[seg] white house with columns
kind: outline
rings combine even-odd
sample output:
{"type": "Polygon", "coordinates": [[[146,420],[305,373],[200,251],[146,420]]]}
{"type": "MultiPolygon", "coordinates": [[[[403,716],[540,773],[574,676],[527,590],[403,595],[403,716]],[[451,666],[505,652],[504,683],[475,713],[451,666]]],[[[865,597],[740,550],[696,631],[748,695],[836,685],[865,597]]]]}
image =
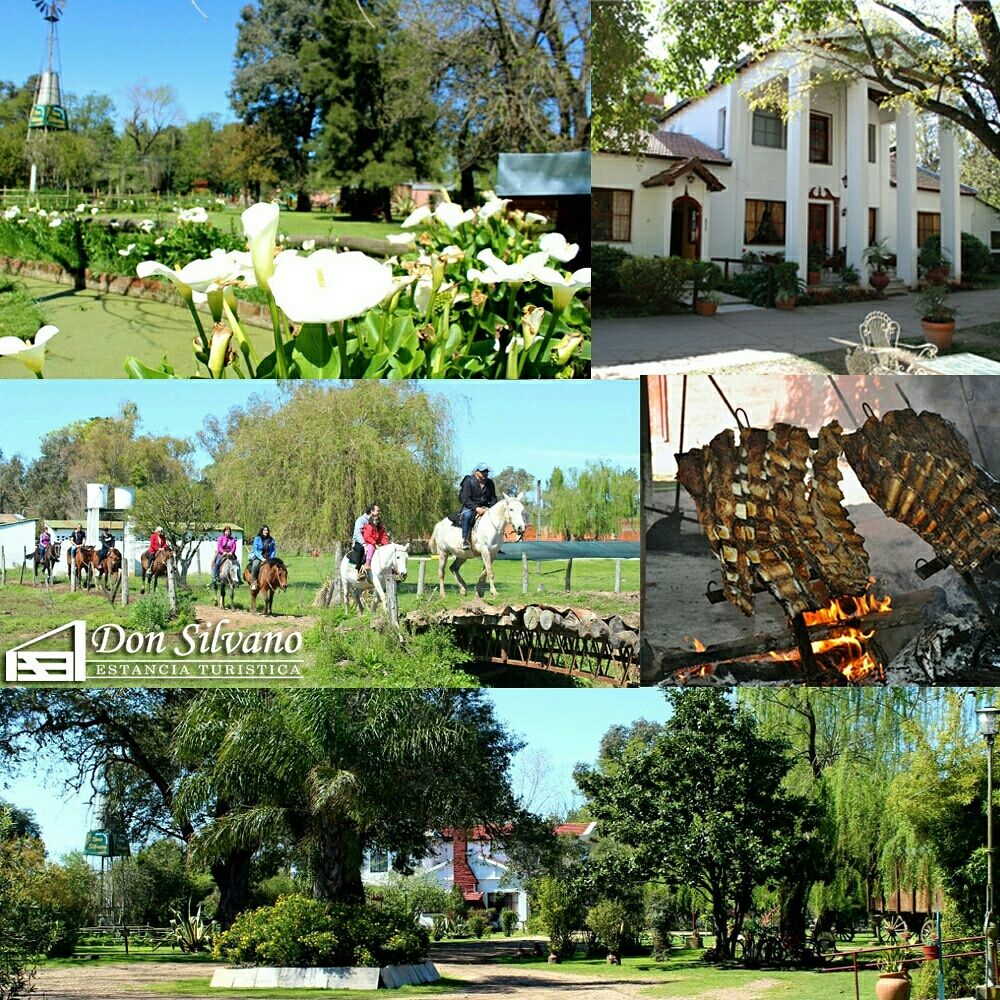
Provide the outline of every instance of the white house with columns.
{"type": "Polygon", "coordinates": [[[930,234],[939,233],[955,277],[961,276],[961,231],[971,232],[1000,255],[1000,213],[961,182],[958,145],[950,122],[939,120],[939,174],[918,167],[916,156],[916,114],[911,104],[895,102],[868,79],[838,77],[826,71],[821,54],[775,52],[758,61],[747,60],[731,83],[711,87],[706,94],[666,109],[658,131],[648,136],[644,157],[599,151],[592,161],[592,241],[620,246],[632,253],[654,256],[674,255],[721,260],[738,258],[746,251],[778,253],[798,262],[804,278],[810,244],[819,244],[830,256],[845,247],[846,261],[864,275],[863,253],[870,244],[884,239],[897,256],[896,276],[909,286],[916,285],[918,248],[930,234]],[[778,87],[784,99],[784,112],[750,105],[756,96],[778,87]]]}

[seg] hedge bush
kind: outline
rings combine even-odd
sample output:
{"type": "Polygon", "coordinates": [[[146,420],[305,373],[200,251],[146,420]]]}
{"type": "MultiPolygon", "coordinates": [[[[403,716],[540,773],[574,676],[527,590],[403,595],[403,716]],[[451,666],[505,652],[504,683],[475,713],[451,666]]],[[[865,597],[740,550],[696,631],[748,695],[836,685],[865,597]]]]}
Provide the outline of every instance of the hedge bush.
{"type": "MultiPolygon", "coordinates": [[[[993,263],[993,255],[987,245],[972,233],[962,232],[961,237],[961,266],[963,279],[974,280],[991,270],[993,263]]],[[[940,251],[941,242],[939,233],[927,238],[921,247],[921,257],[925,250],[937,255],[940,251]]]]}
{"type": "Polygon", "coordinates": [[[328,904],[300,895],[282,896],[275,905],[242,913],[229,929],[217,937],[213,950],[214,957],[241,966],[259,965],[304,967],[327,966],[378,966],[417,963],[425,959],[429,946],[429,932],[417,925],[408,914],[356,904],[328,904]]]}
{"type": "Polygon", "coordinates": [[[591,249],[592,285],[596,297],[610,293],[620,293],[622,289],[618,273],[618,267],[626,260],[632,256],[622,248],[603,244],[594,244],[591,249]]]}
{"type": "Polygon", "coordinates": [[[691,276],[691,264],[688,260],[678,257],[655,258],[631,257],[618,266],[618,274],[622,291],[631,298],[640,311],[647,313],[660,313],[677,306],[680,302],[685,283],[691,276]]]}

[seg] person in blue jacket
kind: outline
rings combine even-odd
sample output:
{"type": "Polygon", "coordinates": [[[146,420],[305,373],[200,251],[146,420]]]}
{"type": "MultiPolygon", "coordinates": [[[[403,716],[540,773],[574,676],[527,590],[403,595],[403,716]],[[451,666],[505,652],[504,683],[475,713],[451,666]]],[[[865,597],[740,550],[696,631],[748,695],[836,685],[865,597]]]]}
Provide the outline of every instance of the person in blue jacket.
{"type": "Polygon", "coordinates": [[[248,566],[252,578],[250,586],[251,591],[255,591],[257,587],[257,579],[260,567],[264,561],[275,558],[277,554],[276,544],[267,525],[263,525],[253,541],[251,554],[248,566]]]}

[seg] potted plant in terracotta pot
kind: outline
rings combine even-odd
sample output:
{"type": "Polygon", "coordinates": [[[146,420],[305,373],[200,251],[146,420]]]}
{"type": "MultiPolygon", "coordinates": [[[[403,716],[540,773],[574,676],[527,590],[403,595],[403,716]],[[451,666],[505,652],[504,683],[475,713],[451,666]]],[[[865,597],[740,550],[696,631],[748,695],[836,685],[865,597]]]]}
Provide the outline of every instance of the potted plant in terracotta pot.
{"type": "Polygon", "coordinates": [[[902,949],[889,949],[878,957],[876,962],[879,973],[875,990],[876,1000],[909,1000],[911,992],[911,983],[909,975],[904,963],[905,953],[902,949]]]}
{"type": "Polygon", "coordinates": [[[945,352],[951,348],[956,325],[955,318],[958,310],[948,304],[950,290],[945,283],[924,285],[917,298],[917,311],[921,318],[921,323],[925,340],[929,343],[935,344],[940,352],[945,352]]]}
{"type": "Polygon", "coordinates": [[[798,297],[805,293],[805,284],[798,274],[798,263],[793,261],[783,261],[772,268],[772,278],[774,285],[776,307],[783,310],[794,310],[798,297]]]}
{"type": "Polygon", "coordinates": [[[866,248],[863,255],[864,263],[872,269],[869,278],[869,284],[879,292],[883,291],[890,281],[887,268],[892,259],[893,255],[888,249],[886,240],[875,243],[866,248]]]}
{"type": "Polygon", "coordinates": [[[714,316],[717,312],[719,306],[722,300],[720,295],[714,292],[710,292],[705,295],[699,297],[695,304],[696,311],[699,315],[706,316],[714,316]]]}
{"type": "Polygon", "coordinates": [[[807,284],[811,286],[820,284],[822,279],[822,268],[827,256],[825,248],[821,245],[817,243],[810,243],[808,247],[808,263],[807,284]]]}
{"type": "Polygon", "coordinates": [[[946,282],[951,268],[951,262],[947,254],[941,249],[940,236],[932,236],[926,240],[919,253],[918,262],[924,281],[929,284],[940,284],[946,282]]]}

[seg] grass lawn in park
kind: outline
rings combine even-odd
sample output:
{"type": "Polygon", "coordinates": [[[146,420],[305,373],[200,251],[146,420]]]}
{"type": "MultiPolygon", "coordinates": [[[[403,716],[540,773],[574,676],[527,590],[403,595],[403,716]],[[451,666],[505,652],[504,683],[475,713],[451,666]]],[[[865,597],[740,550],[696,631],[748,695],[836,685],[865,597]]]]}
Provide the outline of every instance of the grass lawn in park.
{"type": "MultiPolygon", "coordinates": [[[[92,379],[125,378],[124,359],[131,354],[151,366],[156,366],[165,355],[178,374],[185,377],[195,374],[198,367],[190,348],[196,332],[190,313],[181,306],[89,290],[75,290],[71,287],[29,278],[17,278],[15,283],[23,292],[0,293],[0,327],[6,334],[8,323],[24,327],[27,306],[24,293],[32,299],[41,323],[56,325],[61,331],[48,345],[44,373],[47,378],[81,378],[92,379]]],[[[273,350],[273,337],[270,330],[247,325],[247,334],[263,356],[273,350]]],[[[26,367],[12,358],[0,358],[0,379],[35,377],[26,367]]]]}
{"type": "Polygon", "coordinates": [[[186,954],[165,944],[155,949],[150,944],[142,945],[130,942],[128,954],[121,942],[96,944],[78,944],[72,956],[59,958],[46,958],[41,961],[41,967],[49,969],[66,969],[92,967],[104,964],[116,964],[175,963],[187,965],[207,964],[213,961],[209,953],[186,954]]]}
{"type": "MultiPolygon", "coordinates": [[[[355,221],[346,216],[328,211],[298,212],[281,209],[279,231],[291,239],[324,237],[330,239],[343,236],[355,236],[368,238],[383,239],[387,234],[401,232],[400,222],[386,223],[378,221],[355,221]]],[[[152,219],[162,226],[169,227],[176,222],[177,216],[167,205],[165,210],[154,212],[110,212],[97,215],[97,219],[131,219],[137,221],[152,219]]],[[[241,209],[208,211],[209,223],[225,232],[242,233],[241,209]]]]}
{"type": "MultiPolygon", "coordinates": [[[[822,973],[808,970],[779,971],[716,967],[702,962],[703,950],[674,950],[666,961],[657,962],[647,955],[623,957],[621,966],[610,966],[603,957],[586,958],[581,956],[554,966],[548,965],[546,956],[498,959],[510,966],[552,970],[586,977],[633,982],[647,979],[650,985],[643,995],[658,998],[683,998],[687,1000],[715,1000],[722,996],[744,997],[751,1000],[839,1000],[854,997],[854,978],[851,972],[822,973]]],[[[872,971],[860,973],[861,997],[873,997],[877,974],[872,971]]]]}

